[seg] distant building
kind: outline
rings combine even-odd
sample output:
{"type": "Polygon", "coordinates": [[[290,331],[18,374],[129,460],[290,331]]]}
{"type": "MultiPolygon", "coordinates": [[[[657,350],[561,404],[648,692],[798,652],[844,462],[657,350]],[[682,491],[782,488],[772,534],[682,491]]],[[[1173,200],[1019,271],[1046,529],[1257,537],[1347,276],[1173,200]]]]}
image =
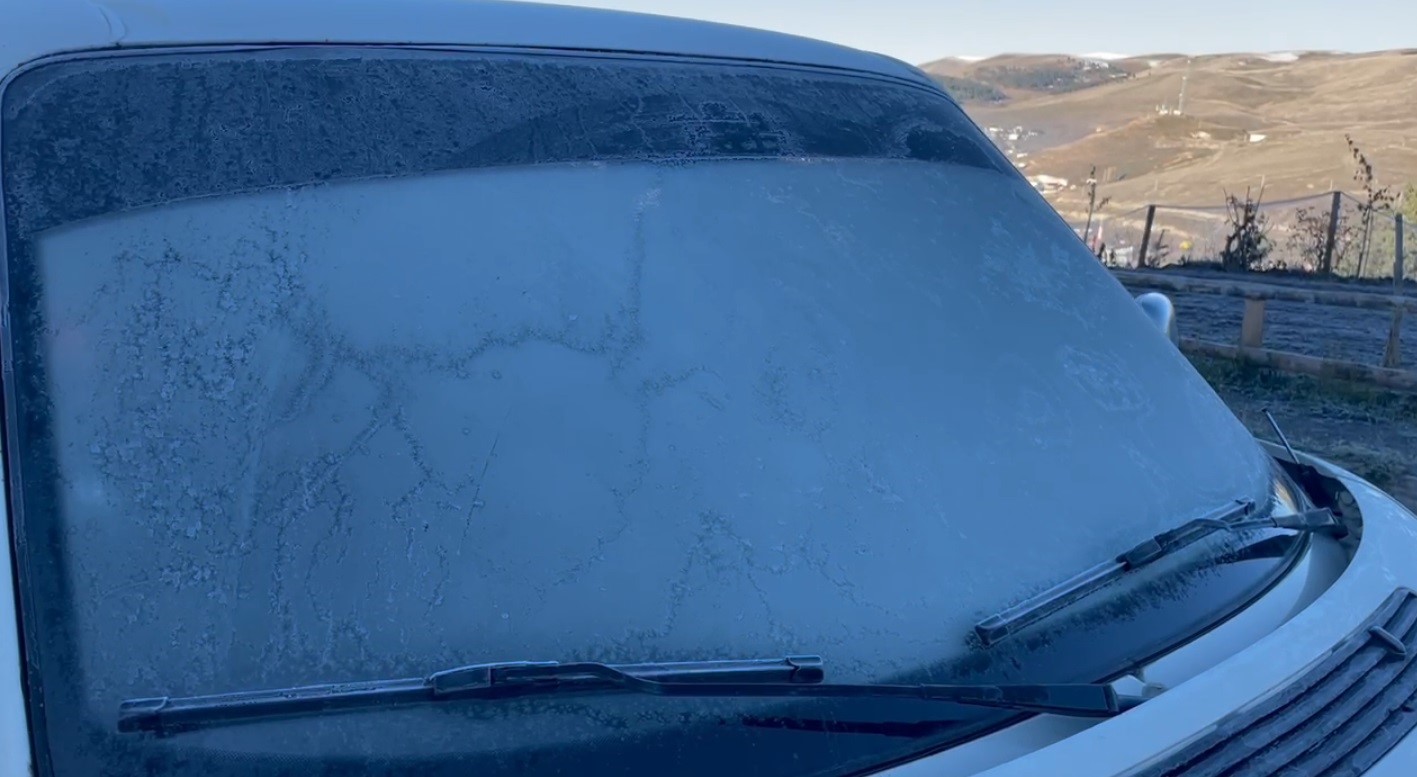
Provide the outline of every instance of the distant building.
{"type": "Polygon", "coordinates": [[[1029,182],[1039,191],[1043,193],[1054,193],[1066,189],[1069,185],[1068,179],[1046,175],[1036,175],[1028,177],[1029,182]]]}

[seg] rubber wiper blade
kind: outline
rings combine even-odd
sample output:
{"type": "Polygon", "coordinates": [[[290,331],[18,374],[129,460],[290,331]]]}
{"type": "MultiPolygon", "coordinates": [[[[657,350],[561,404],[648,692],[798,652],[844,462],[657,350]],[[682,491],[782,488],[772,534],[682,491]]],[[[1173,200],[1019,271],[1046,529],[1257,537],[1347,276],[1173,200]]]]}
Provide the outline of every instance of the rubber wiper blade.
{"type": "Polygon", "coordinates": [[[1110,560],[1090,568],[1037,595],[976,623],[975,632],[985,646],[990,646],[1099,590],[1127,573],[1148,565],[1217,532],[1232,532],[1252,529],[1273,528],[1341,536],[1347,531],[1327,508],[1286,516],[1253,517],[1256,506],[1253,501],[1239,500],[1202,517],[1189,521],[1174,529],[1154,536],[1110,560]]]}
{"type": "Polygon", "coordinates": [[[164,735],[192,729],[278,717],[313,715],[349,710],[461,700],[493,700],[565,693],[625,692],[668,697],[713,698],[907,698],[1037,713],[1108,718],[1130,708],[1137,700],[1119,696],[1110,684],[948,685],[826,684],[820,657],[796,656],[782,659],[617,665],[594,663],[520,662],[475,665],[438,672],[424,678],[313,686],[182,698],[159,697],[124,701],[120,707],[118,730],[125,733],[150,732],[164,735]]]}
{"type": "Polygon", "coordinates": [[[269,718],[469,699],[499,699],[549,693],[642,690],[642,684],[682,684],[694,686],[707,681],[738,683],[814,683],[823,680],[822,658],[815,656],[790,656],[786,658],[626,664],[537,662],[523,661],[469,665],[436,672],[426,677],[367,681],[185,697],[157,697],[126,700],[120,704],[118,730],[124,733],[149,732],[164,734],[195,728],[269,718]]]}

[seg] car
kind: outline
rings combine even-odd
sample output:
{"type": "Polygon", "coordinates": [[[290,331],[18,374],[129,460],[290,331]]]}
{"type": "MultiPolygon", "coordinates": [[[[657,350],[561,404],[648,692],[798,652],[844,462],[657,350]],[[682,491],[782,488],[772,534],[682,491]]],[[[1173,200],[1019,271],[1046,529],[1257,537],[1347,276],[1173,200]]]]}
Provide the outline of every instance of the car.
{"type": "Polygon", "coordinates": [[[949,95],[916,68],[882,56],[775,33],[651,16],[493,1],[11,0],[0,33],[4,455],[8,542],[0,582],[0,776],[329,775],[893,776],[1411,774],[1417,766],[1417,519],[1383,491],[1329,462],[1250,434],[1176,348],[1174,311],[1165,298],[1132,299],[949,95]]]}

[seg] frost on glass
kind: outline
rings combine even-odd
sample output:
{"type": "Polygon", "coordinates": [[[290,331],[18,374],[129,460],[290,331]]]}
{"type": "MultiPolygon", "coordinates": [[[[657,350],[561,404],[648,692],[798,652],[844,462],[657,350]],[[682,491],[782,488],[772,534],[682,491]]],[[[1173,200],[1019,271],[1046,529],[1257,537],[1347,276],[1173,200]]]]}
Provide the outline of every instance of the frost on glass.
{"type": "Polygon", "coordinates": [[[1187,430],[1223,424],[1224,407],[1186,386],[1193,378],[1100,272],[1048,250],[1052,229],[1032,226],[1033,201],[1000,175],[907,162],[856,162],[593,166],[465,173],[272,192],[142,211],[53,232],[40,240],[62,501],[87,671],[100,707],[157,690],[180,694],[335,680],[460,662],[525,658],[630,659],[823,653],[836,679],[864,681],[960,652],[973,618],[1253,486],[1250,469],[1215,470],[1212,448],[1174,444],[1187,430]],[[1043,297],[1038,278],[1058,279],[1053,296],[1043,297]]]}

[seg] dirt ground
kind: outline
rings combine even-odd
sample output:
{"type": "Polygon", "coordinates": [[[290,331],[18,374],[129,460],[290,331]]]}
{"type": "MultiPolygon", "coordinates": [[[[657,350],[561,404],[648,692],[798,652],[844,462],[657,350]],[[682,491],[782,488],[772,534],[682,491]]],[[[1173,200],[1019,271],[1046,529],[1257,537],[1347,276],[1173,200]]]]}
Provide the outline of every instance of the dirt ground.
{"type": "Polygon", "coordinates": [[[1417,511],[1417,396],[1339,382],[1284,375],[1265,369],[1222,360],[1193,358],[1193,363],[1254,434],[1268,440],[1276,439],[1262,411],[1269,408],[1295,447],[1309,451],[1343,466],[1397,497],[1409,507],[1417,511]]]}

